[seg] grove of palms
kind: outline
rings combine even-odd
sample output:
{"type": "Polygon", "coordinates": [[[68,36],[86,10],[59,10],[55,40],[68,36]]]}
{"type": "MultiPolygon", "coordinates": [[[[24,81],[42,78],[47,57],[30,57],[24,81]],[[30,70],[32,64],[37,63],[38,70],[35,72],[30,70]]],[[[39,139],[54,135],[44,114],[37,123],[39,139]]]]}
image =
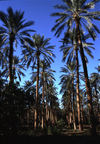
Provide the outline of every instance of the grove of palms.
{"type": "MultiPolygon", "coordinates": [[[[91,49],[95,50],[94,45],[90,40],[96,41],[97,36],[100,34],[99,28],[95,25],[95,21],[100,21],[100,11],[94,11],[93,8],[100,0],[93,0],[89,2],[85,0],[61,0],[63,4],[54,6],[54,8],[58,10],[58,12],[51,13],[51,17],[55,17],[55,23],[57,24],[52,23],[51,31],[55,32],[55,36],[60,37],[61,34],[64,33],[60,40],[59,47],[60,53],[63,53],[62,62],[64,66],[60,68],[59,72],[61,75],[59,78],[59,84],[61,88],[59,94],[57,88],[55,76],[56,74],[56,69],[52,69],[52,66],[55,62],[55,58],[60,56],[54,53],[56,45],[56,43],[52,44],[51,41],[53,38],[46,38],[46,36],[37,33],[36,28],[34,31],[34,20],[27,21],[24,17],[24,12],[21,12],[21,10],[14,10],[10,7],[8,7],[7,12],[0,11],[0,19],[1,23],[0,28],[0,102],[1,108],[0,121],[1,125],[0,132],[3,135],[24,135],[24,131],[29,135],[45,135],[59,134],[63,134],[63,128],[72,130],[73,128],[75,133],[79,129],[79,133],[84,132],[84,127],[89,124],[90,130],[90,135],[97,136],[97,129],[100,125],[100,108],[99,104],[100,98],[100,81],[99,66],[94,69],[98,70],[89,76],[87,64],[88,64],[88,56],[94,58],[91,49]],[[27,73],[31,75],[30,80],[25,81],[26,72],[30,69],[32,73],[27,73]],[[24,84],[25,85],[21,86],[21,80],[22,75],[24,78],[24,84]],[[21,55],[17,55],[16,48],[20,49],[21,55]],[[62,95],[61,102],[59,102],[59,95],[62,95]],[[81,66],[83,67],[83,72],[79,71],[81,66]]],[[[59,63],[56,67],[60,67],[59,63]]]]}

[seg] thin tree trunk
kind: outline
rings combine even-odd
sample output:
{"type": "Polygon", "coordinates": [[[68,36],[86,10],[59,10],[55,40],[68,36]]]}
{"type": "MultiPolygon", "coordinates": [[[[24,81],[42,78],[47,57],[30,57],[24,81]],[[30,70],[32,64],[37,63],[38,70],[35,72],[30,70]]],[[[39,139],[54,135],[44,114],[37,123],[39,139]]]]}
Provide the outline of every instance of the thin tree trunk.
{"type": "Polygon", "coordinates": [[[79,88],[79,66],[78,55],[77,46],[76,49],[76,63],[77,69],[76,67],[77,77],[76,75],[77,83],[76,85],[77,89],[77,104],[78,116],[79,130],[81,131],[82,130],[81,119],[80,106],[80,101],[79,88]]]}
{"type": "Polygon", "coordinates": [[[98,101],[97,88],[95,83],[95,90],[97,102],[97,112],[99,115],[99,105],[98,101]]]}
{"type": "Polygon", "coordinates": [[[72,126],[72,105],[71,98],[71,94],[70,90],[68,90],[70,102],[69,103],[70,107],[69,105],[69,122],[71,128],[72,126]]]}
{"type": "Polygon", "coordinates": [[[82,129],[83,127],[83,110],[82,99],[81,101],[81,119],[82,129]]]}
{"type": "Polygon", "coordinates": [[[12,69],[12,65],[13,53],[13,46],[14,38],[11,34],[9,41],[10,39],[10,47],[9,60],[9,83],[11,84],[13,81],[12,69]]]}
{"type": "Polygon", "coordinates": [[[34,130],[37,130],[38,128],[38,89],[39,75],[39,56],[37,56],[37,70],[36,83],[36,95],[35,102],[36,106],[35,111],[34,124],[34,130]]]}
{"type": "Polygon", "coordinates": [[[48,120],[49,118],[48,111],[47,98],[46,96],[46,124],[48,127],[48,120]]]}
{"type": "Polygon", "coordinates": [[[43,74],[44,70],[43,69],[42,76],[42,130],[44,127],[44,79],[43,74]]]}
{"type": "MultiPolygon", "coordinates": [[[[46,92],[46,88],[45,86],[45,90],[46,102],[46,125],[48,128],[48,122],[49,118],[48,109],[47,99],[46,92]]],[[[45,83],[46,83],[46,82],[45,81],[45,83]]]]}
{"type": "Polygon", "coordinates": [[[74,96],[74,74],[72,77],[72,83],[73,95],[73,120],[74,130],[76,130],[76,126],[75,117],[75,109],[74,96]]]}
{"type": "Polygon", "coordinates": [[[51,113],[53,113],[52,108],[52,100],[50,95],[50,125],[52,125],[53,118],[53,114],[51,113]]]}
{"type": "Polygon", "coordinates": [[[14,84],[14,80],[15,72],[15,66],[13,69],[13,82],[14,84]]]}
{"type": "Polygon", "coordinates": [[[99,116],[100,118],[99,108],[98,97],[97,92],[97,88],[95,83],[95,90],[97,102],[97,108],[96,109],[98,122],[100,123],[100,119],[99,116]]]}
{"type": "Polygon", "coordinates": [[[84,72],[85,79],[86,89],[88,101],[89,110],[91,125],[91,129],[92,127],[91,133],[92,135],[96,135],[96,130],[95,119],[93,109],[92,100],[92,96],[90,87],[90,83],[89,82],[87,68],[85,58],[83,49],[81,39],[79,27],[79,20],[76,19],[76,25],[78,38],[78,42],[80,47],[80,53],[82,61],[84,72]]]}
{"type": "Polygon", "coordinates": [[[29,119],[30,115],[29,114],[30,108],[28,106],[27,113],[27,127],[29,127],[29,119]]]}

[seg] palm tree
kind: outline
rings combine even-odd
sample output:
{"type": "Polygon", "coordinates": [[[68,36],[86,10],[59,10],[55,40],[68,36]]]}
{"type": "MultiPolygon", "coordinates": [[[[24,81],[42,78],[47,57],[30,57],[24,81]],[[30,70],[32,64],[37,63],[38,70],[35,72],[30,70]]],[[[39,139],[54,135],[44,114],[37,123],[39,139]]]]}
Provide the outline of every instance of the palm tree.
{"type": "Polygon", "coordinates": [[[48,76],[49,78],[51,73],[52,75],[52,72],[56,72],[49,68],[51,67],[50,64],[50,63],[44,61],[46,60],[41,60],[40,63],[41,72],[40,70],[41,75],[42,87],[42,128],[44,128],[44,103],[45,89],[45,85],[46,75],[48,72],[48,76]]]}
{"type": "Polygon", "coordinates": [[[51,82],[52,84],[54,80],[55,81],[54,75],[53,72],[56,72],[50,68],[49,68],[45,71],[44,76],[44,91],[46,99],[46,123],[48,127],[48,123],[49,117],[48,112],[49,108],[48,110],[48,104],[49,96],[48,92],[50,88],[49,89],[51,82]]]}
{"type": "Polygon", "coordinates": [[[5,43],[5,49],[7,49],[9,53],[9,74],[10,80],[9,82],[13,81],[12,66],[13,53],[14,49],[13,43],[15,42],[15,46],[17,47],[17,45],[19,42],[23,43],[29,40],[29,36],[30,36],[29,32],[34,32],[34,30],[29,29],[25,30],[25,28],[26,28],[33,25],[35,23],[32,21],[25,22],[25,19],[23,19],[24,13],[25,12],[17,11],[16,9],[15,13],[11,7],[10,6],[7,10],[7,14],[2,11],[0,11],[0,18],[3,23],[3,26],[0,26],[0,36],[2,36],[2,38],[3,36],[2,43],[5,43]]]}
{"type": "Polygon", "coordinates": [[[71,97],[72,93],[71,95],[72,83],[72,78],[70,74],[69,76],[68,70],[66,68],[62,68],[63,71],[60,71],[63,72],[64,70],[65,74],[64,74],[60,76],[61,80],[59,84],[61,85],[61,88],[60,93],[63,93],[61,92],[66,93],[67,91],[68,95],[68,99],[69,111],[69,124],[71,127],[72,123],[72,115],[71,117],[72,113],[72,101],[71,97]],[[68,73],[66,73],[66,72],[67,72],[68,73]]]}
{"type": "MultiPolygon", "coordinates": [[[[72,60],[72,62],[68,64],[66,63],[65,67],[61,67],[61,71],[59,71],[65,73],[65,75],[68,74],[71,76],[72,81],[72,85],[73,97],[73,121],[74,129],[76,129],[75,116],[75,111],[74,104],[75,106],[74,101],[74,93],[75,95],[74,90],[74,78],[76,71],[75,73],[76,69],[76,66],[74,62],[72,60]]],[[[80,127],[80,121],[79,123],[79,127],[80,127]]],[[[78,119],[79,119],[79,118],[78,117],[78,119]]],[[[81,128],[79,128],[79,129],[80,129],[81,128]]]]}
{"type": "Polygon", "coordinates": [[[97,113],[99,117],[99,105],[98,100],[99,102],[98,97],[98,92],[97,87],[100,82],[100,77],[98,73],[91,73],[90,82],[92,87],[94,87],[95,91],[95,95],[97,102],[96,101],[97,109],[97,113]]]}
{"type": "Polygon", "coordinates": [[[50,81],[49,85],[48,83],[47,93],[50,104],[50,108],[49,119],[49,123],[50,121],[49,126],[53,124],[51,123],[54,123],[54,119],[53,110],[55,110],[55,100],[57,100],[56,95],[57,97],[57,87],[55,86],[53,81],[50,81]]]}
{"type": "Polygon", "coordinates": [[[61,17],[57,19],[56,22],[57,24],[52,28],[52,32],[56,30],[55,36],[56,34],[58,38],[59,36],[64,28],[65,28],[65,25],[68,29],[68,31],[74,26],[76,26],[78,41],[78,42],[80,49],[80,53],[83,65],[84,71],[85,81],[87,93],[89,108],[90,117],[92,129],[91,134],[96,134],[96,130],[94,118],[94,115],[92,103],[92,97],[91,93],[90,84],[89,82],[87,69],[86,62],[82,45],[81,37],[80,33],[80,29],[84,26],[87,31],[88,31],[92,38],[94,38],[95,34],[94,31],[98,32],[99,34],[99,30],[96,25],[95,25],[90,21],[95,20],[100,20],[100,12],[96,11],[97,12],[92,11],[94,12],[88,11],[92,8],[94,8],[95,4],[100,1],[98,0],[94,0],[90,2],[85,4],[86,0],[72,0],[74,1],[68,0],[61,0],[66,4],[64,5],[56,5],[55,8],[61,9],[65,11],[63,12],[57,12],[52,14],[51,16],[57,16],[61,17]]]}
{"type": "MultiPolygon", "coordinates": [[[[78,54],[78,50],[80,53],[78,46],[78,40],[76,30],[74,27],[72,31],[69,31],[69,33],[65,33],[65,36],[62,42],[63,42],[63,44],[60,48],[62,52],[63,50],[63,57],[62,61],[65,61],[67,57],[67,63],[71,63],[72,60],[75,61],[76,65],[76,74],[77,84],[76,82],[77,90],[77,97],[78,113],[79,129],[82,130],[81,123],[80,107],[80,103],[79,88],[79,65],[78,54]]],[[[90,43],[87,43],[86,40],[90,37],[89,34],[85,35],[84,36],[82,31],[81,30],[82,41],[85,43],[82,43],[82,45],[84,49],[84,50],[86,53],[87,54],[93,58],[92,53],[91,55],[91,50],[88,48],[90,48],[94,49],[92,45],[94,44],[90,43]]],[[[85,59],[88,61],[87,57],[85,55],[85,59]]]]}
{"type": "Polygon", "coordinates": [[[29,81],[30,80],[26,81],[25,82],[23,87],[26,94],[26,97],[27,101],[26,99],[27,103],[27,107],[28,105],[27,110],[27,123],[30,127],[30,125],[33,126],[34,125],[33,121],[34,123],[34,113],[35,101],[35,97],[36,87],[33,80],[29,81]]]}
{"type": "Polygon", "coordinates": [[[23,52],[25,55],[25,56],[27,63],[27,67],[29,67],[30,63],[33,62],[32,67],[34,69],[36,63],[37,72],[36,81],[36,100],[35,98],[36,105],[35,120],[34,126],[34,130],[36,130],[38,127],[38,93],[39,83],[38,85],[39,81],[39,68],[40,58],[42,58],[49,63],[54,62],[53,58],[51,58],[56,56],[54,55],[52,50],[53,50],[55,46],[51,46],[49,42],[50,40],[50,38],[45,39],[43,34],[43,36],[41,36],[38,34],[34,34],[32,37],[32,41],[30,41],[29,45],[24,45],[23,48],[24,48],[23,52]]]}

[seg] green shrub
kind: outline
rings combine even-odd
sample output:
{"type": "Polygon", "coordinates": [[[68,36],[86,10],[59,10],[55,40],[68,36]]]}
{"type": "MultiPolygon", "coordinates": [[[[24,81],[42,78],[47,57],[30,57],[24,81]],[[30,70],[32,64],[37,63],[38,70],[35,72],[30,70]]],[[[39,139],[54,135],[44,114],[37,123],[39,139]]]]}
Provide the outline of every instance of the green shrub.
{"type": "Polygon", "coordinates": [[[56,125],[61,127],[65,125],[65,123],[63,119],[61,119],[56,123],[58,124],[56,125]]]}

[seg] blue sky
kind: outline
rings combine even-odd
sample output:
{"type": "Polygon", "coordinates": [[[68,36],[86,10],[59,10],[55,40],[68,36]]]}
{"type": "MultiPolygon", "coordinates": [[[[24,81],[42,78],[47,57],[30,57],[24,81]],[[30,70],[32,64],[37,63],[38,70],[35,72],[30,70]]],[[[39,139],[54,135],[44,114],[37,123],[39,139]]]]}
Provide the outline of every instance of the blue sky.
{"type": "MultiPolygon", "coordinates": [[[[55,70],[56,70],[55,77],[56,81],[55,84],[58,88],[58,92],[59,94],[60,87],[58,84],[60,81],[59,76],[60,78],[61,73],[58,71],[60,71],[60,67],[64,66],[65,63],[62,63],[62,52],[59,51],[59,46],[60,48],[61,44],[59,41],[63,38],[63,32],[59,38],[54,37],[54,32],[51,32],[51,30],[55,23],[56,17],[50,17],[51,13],[56,12],[59,10],[55,10],[53,6],[58,5],[56,4],[60,4],[63,2],[60,0],[10,0],[8,1],[0,1],[0,10],[7,12],[7,9],[10,5],[13,9],[14,10],[18,10],[25,11],[24,18],[28,20],[33,20],[34,22],[34,24],[31,28],[37,31],[36,32],[36,33],[42,35],[44,34],[45,38],[51,38],[50,43],[52,45],[56,45],[54,52],[55,56],[56,54],[55,63],[53,63],[51,68],[55,70]]],[[[88,57],[89,62],[88,67],[89,76],[91,72],[98,72],[94,69],[99,65],[99,63],[98,59],[100,59],[100,35],[98,35],[98,38],[94,43],[95,50],[93,50],[93,54],[94,58],[92,61],[92,59],[88,57]]],[[[30,80],[31,75],[28,74],[31,73],[31,69],[29,69],[25,72],[26,76],[25,78],[22,78],[22,80],[21,84],[23,84],[24,81],[29,80],[30,80]]],[[[20,55],[21,51],[20,47],[18,47],[16,53],[16,55],[20,55]]],[[[95,10],[100,10],[100,1],[97,6],[96,4],[95,10]]],[[[100,22],[96,23],[100,29],[100,22]]],[[[59,95],[59,100],[61,97],[61,95],[59,95]]],[[[82,72],[82,67],[81,70],[82,72]]],[[[81,61],[80,62],[81,64],[81,61]]]]}

